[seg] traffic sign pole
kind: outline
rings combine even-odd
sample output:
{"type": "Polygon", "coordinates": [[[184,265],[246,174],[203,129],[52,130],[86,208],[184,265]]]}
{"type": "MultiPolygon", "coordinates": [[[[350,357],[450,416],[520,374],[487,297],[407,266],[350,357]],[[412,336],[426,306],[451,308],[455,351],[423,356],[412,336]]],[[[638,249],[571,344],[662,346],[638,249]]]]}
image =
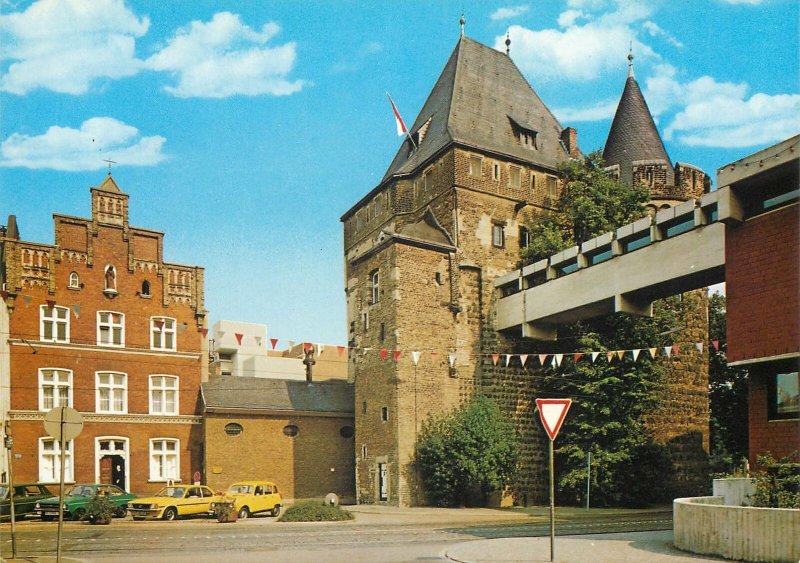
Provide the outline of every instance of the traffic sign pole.
{"type": "Polygon", "coordinates": [[[65,412],[65,408],[61,406],[60,411],[59,445],[60,449],[60,481],[59,504],[59,512],[57,536],[57,563],[61,563],[62,553],[63,510],[64,499],[65,463],[64,447],[65,412]]]}
{"type": "Polygon", "coordinates": [[[550,562],[554,561],[554,542],[555,536],[554,495],[554,460],[553,462],[554,453],[553,440],[549,440],[549,468],[550,490],[550,562]]]}

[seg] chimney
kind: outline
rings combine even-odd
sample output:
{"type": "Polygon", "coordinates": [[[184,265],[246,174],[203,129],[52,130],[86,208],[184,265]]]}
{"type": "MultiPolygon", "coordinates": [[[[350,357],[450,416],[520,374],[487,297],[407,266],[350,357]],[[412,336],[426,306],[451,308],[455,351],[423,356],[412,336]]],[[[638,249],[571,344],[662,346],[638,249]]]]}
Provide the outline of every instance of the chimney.
{"type": "Polygon", "coordinates": [[[562,130],[560,137],[570,158],[580,158],[580,152],[577,141],[577,130],[571,127],[567,127],[562,130]]]}
{"type": "Polygon", "coordinates": [[[17,224],[15,215],[9,215],[6,229],[5,236],[10,239],[19,240],[19,232],[17,224]]]}

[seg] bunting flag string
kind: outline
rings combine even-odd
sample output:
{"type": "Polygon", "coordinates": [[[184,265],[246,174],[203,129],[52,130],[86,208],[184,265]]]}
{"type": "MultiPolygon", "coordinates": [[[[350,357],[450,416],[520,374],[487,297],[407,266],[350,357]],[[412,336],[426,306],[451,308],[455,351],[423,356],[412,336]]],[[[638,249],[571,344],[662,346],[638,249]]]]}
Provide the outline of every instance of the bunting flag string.
{"type": "Polygon", "coordinates": [[[695,344],[695,348],[702,354],[703,350],[703,343],[701,342],[699,342],[695,344]]]}
{"type": "Polygon", "coordinates": [[[385,361],[388,355],[388,350],[384,348],[382,348],[381,350],[380,348],[379,354],[382,361],[385,361]]]}
{"type": "Polygon", "coordinates": [[[657,352],[657,348],[653,347],[648,349],[652,359],[655,359],[657,352]]]}
{"type": "Polygon", "coordinates": [[[522,367],[524,367],[526,363],[528,358],[528,354],[520,354],[519,357],[522,367]]]}
{"type": "Polygon", "coordinates": [[[270,341],[272,349],[275,350],[277,344],[279,340],[276,338],[270,338],[270,341]]]}
{"type": "Polygon", "coordinates": [[[512,355],[510,354],[505,354],[505,366],[508,367],[510,363],[512,355]]]}
{"type": "Polygon", "coordinates": [[[393,358],[395,363],[397,363],[401,355],[401,351],[399,350],[394,350],[392,353],[393,358]]]}
{"type": "Polygon", "coordinates": [[[454,367],[456,359],[456,353],[449,353],[448,356],[449,364],[451,368],[454,367]]]}
{"type": "Polygon", "coordinates": [[[672,346],[667,346],[663,348],[664,354],[667,358],[671,358],[672,348],[673,350],[672,346]]]}
{"type": "Polygon", "coordinates": [[[714,340],[713,339],[712,344],[714,348],[714,349],[718,351],[719,349],[719,340],[714,340]]]}
{"type": "Polygon", "coordinates": [[[498,354],[491,354],[493,365],[495,365],[496,366],[499,360],[500,355],[498,354]]]}
{"type": "Polygon", "coordinates": [[[208,334],[208,329],[206,328],[201,328],[200,331],[203,337],[206,338],[208,334]]]}
{"type": "Polygon", "coordinates": [[[634,362],[636,362],[641,351],[640,349],[635,349],[633,350],[632,351],[632,357],[634,362]]]}
{"type": "Polygon", "coordinates": [[[539,354],[538,357],[539,360],[541,365],[544,366],[545,364],[545,362],[548,356],[548,354],[539,354]]]}
{"type": "Polygon", "coordinates": [[[591,363],[593,363],[594,364],[597,358],[600,354],[600,352],[591,352],[590,357],[591,355],[591,363]]]}
{"type": "Polygon", "coordinates": [[[339,345],[337,345],[337,348],[338,356],[341,357],[345,349],[345,346],[339,345]]]}
{"type": "Polygon", "coordinates": [[[238,345],[240,345],[242,344],[242,340],[244,335],[241,333],[235,333],[235,335],[238,345]]]}
{"type": "Polygon", "coordinates": [[[416,367],[418,363],[421,356],[421,352],[419,351],[413,351],[411,352],[412,362],[416,367]]]}

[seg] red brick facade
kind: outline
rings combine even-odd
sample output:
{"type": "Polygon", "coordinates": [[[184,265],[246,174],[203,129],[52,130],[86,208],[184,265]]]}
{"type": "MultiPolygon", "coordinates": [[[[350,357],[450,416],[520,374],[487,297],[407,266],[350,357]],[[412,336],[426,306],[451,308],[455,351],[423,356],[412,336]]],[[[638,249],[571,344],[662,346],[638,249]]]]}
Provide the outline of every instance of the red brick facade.
{"type": "Polygon", "coordinates": [[[55,215],[55,245],[45,245],[4,237],[4,300],[9,312],[10,388],[10,429],[14,439],[13,457],[15,481],[57,481],[56,465],[50,466],[49,455],[50,442],[43,427],[43,415],[61,400],[49,384],[60,379],[68,385],[68,404],[83,414],[84,428],[72,445],[74,471],[70,482],[115,482],[138,494],[157,490],[169,476],[188,482],[195,471],[202,471],[202,430],[198,407],[200,382],[207,372],[202,268],[164,263],[162,232],[130,227],[127,219],[128,199],[110,177],[98,188],[92,189],[92,218],[87,219],[55,215]],[[59,320],[51,331],[48,318],[53,315],[59,320]]]}

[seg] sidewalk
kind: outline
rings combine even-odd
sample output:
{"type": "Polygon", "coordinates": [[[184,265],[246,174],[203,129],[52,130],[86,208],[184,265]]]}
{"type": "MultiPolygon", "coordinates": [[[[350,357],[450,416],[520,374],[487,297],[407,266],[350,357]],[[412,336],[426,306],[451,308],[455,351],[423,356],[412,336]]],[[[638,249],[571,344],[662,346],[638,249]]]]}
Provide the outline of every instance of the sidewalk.
{"type": "MultiPolygon", "coordinates": [[[[725,561],[721,558],[713,558],[683,552],[675,548],[672,543],[673,531],[656,531],[654,532],[631,532],[575,536],[559,536],[555,538],[555,561],[565,563],[582,563],[588,561],[595,563],[610,562],[696,562],[725,561]]],[[[460,563],[550,562],[550,537],[532,537],[530,538],[510,538],[470,541],[446,549],[446,557],[450,560],[460,563]]]]}

